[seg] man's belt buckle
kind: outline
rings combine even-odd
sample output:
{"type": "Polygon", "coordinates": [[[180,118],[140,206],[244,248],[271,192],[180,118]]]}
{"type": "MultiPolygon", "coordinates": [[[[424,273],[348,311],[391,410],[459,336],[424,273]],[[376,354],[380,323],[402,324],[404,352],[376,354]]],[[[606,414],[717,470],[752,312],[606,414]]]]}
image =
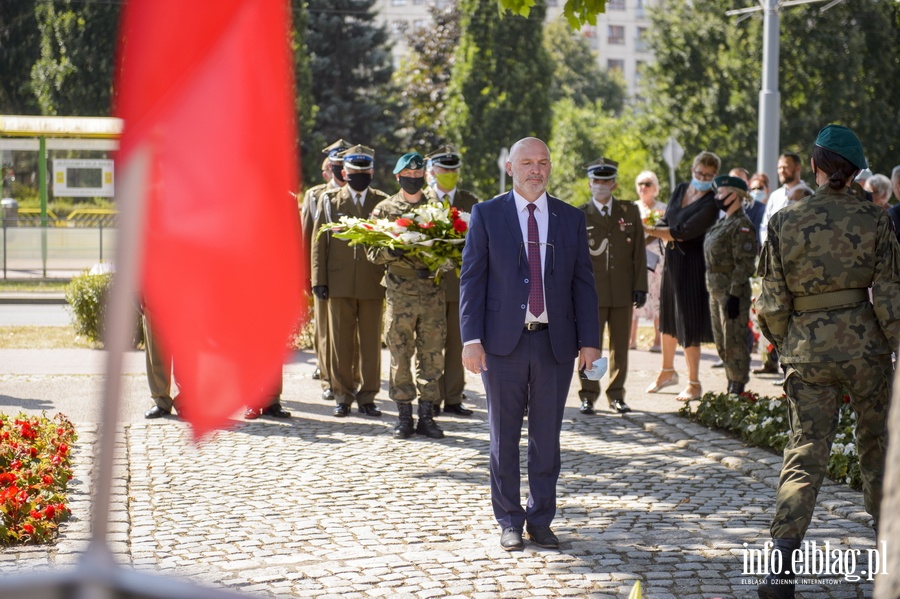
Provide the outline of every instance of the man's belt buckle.
{"type": "Polygon", "coordinates": [[[524,328],[527,331],[531,332],[536,331],[540,331],[544,330],[548,328],[548,323],[536,322],[531,322],[529,323],[525,323],[524,328]]]}

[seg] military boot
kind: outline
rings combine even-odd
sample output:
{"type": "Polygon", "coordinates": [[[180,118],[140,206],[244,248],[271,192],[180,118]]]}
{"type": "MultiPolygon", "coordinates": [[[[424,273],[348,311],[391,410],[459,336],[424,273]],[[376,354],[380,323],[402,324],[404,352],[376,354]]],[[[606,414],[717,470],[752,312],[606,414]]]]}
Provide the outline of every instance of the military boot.
{"type": "Polygon", "coordinates": [[[414,425],[411,402],[400,402],[396,402],[398,413],[398,421],[393,432],[393,437],[397,439],[406,439],[411,437],[414,433],[414,425]]]}
{"type": "Polygon", "coordinates": [[[795,587],[794,582],[795,574],[792,570],[792,563],[791,556],[793,551],[800,548],[801,543],[800,539],[773,539],[774,546],[771,552],[780,554],[782,567],[780,573],[770,573],[758,587],[758,599],[795,599],[795,587]]]}
{"type": "Polygon", "coordinates": [[[736,395],[741,395],[745,390],[745,384],[736,382],[729,381],[728,386],[728,393],[736,395]]]}
{"type": "Polygon", "coordinates": [[[433,403],[431,402],[420,401],[419,406],[419,419],[415,431],[419,434],[435,439],[440,439],[444,437],[444,432],[434,420],[433,403]]]}

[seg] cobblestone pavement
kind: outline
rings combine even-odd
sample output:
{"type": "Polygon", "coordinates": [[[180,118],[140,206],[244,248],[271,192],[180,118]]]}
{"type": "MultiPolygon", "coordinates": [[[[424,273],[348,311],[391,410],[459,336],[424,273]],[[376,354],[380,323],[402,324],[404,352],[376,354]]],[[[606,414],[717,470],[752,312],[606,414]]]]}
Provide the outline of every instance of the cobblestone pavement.
{"type": "MultiPolygon", "coordinates": [[[[642,580],[645,599],[756,597],[751,575],[743,575],[745,546],[759,550],[767,539],[780,457],[689,422],[669,412],[636,410],[623,418],[608,412],[584,417],[577,410],[577,389],[572,388],[563,431],[563,468],[559,486],[559,510],[554,525],[563,545],[558,552],[527,544],[524,553],[500,550],[498,529],[490,511],[487,463],[488,437],[483,390],[470,376],[467,404],[477,409],[474,418],[439,416],[446,439],[395,441],[390,435],[396,411],[384,400],[385,418],[333,418],[304,370],[287,370],[285,375],[285,404],[296,416],[288,421],[262,419],[217,432],[198,446],[191,444],[187,425],[174,419],[126,422],[121,433],[109,541],[118,562],[137,569],[271,597],[414,598],[626,597],[635,580],[642,580]]],[[[0,575],[73,565],[88,543],[89,483],[97,426],[83,423],[75,450],[76,472],[71,498],[74,515],[53,547],[6,548],[0,551],[0,575]]],[[[807,540],[865,551],[874,545],[860,494],[841,485],[826,484],[807,540]]],[[[839,575],[799,588],[798,598],[870,598],[871,582],[846,582],[839,575]]],[[[635,408],[658,357],[637,360],[629,400],[635,408]]]]}

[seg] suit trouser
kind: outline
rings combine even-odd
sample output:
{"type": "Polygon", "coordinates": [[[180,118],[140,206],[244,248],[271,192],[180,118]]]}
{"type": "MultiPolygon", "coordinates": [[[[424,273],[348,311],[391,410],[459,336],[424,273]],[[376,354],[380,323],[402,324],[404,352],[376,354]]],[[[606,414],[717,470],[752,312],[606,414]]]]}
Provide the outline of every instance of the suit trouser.
{"type": "MultiPolygon", "coordinates": [[[[599,312],[601,346],[605,328],[609,328],[609,379],[606,394],[609,400],[625,400],[625,385],[628,369],[628,357],[633,309],[632,304],[624,307],[600,307],[599,312]]],[[[580,398],[589,400],[592,404],[597,399],[600,393],[600,382],[581,378],[581,384],[580,398]]]]}
{"type": "Polygon", "coordinates": [[[560,447],[560,433],[566,400],[572,377],[574,360],[558,363],[551,347],[549,330],[523,333],[517,346],[509,356],[486,353],[487,371],[481,374],[486,391],[490,432],[490,480],[494,515],[501,527],[523,527],[526,521],[533,525],[550,525],[556,513],[556,486],[561,468],[560,447]],[[529,495],[526,507],[521,506],[520,489],[521,479],[519,453],[522,426],[526,402],[528,406],[528,446],[527,463],[529,495]]]}
{"type": "Polygon", "coordinates": [[[381,386],[381,328],[383,303],[383,299],[362,300],[351,298],[337,298],[333,297],[328,299],[329,331],[331,344],[330,361],[331,386],[337,403],[352,404],[355,397],[359,405],[372,403],[381,386]]]}
{"type": "Polygon", "coordinates": [[[314,347],[320,372],[320,379],[323,390],[331,388],[330,364],[331,356],[331,348],[329,331],[328,300],[322,300],[318,298],[314,298],[314,317],[316,325],[314,340],[314,347]]]}
{"type": "Polygon", "coordinates": [[[168,412],[172,410],[174,403],[171,392],[172,382],[172,364],[171,359],[166,359],[157,343],[149,322],[149,318],[144,314],[142,323],[143,327],[145,350],[146,370],[151,396],[157,407],[168,412]]]}
{"type": "Polygon", "coordinates": [[[462,363],[462,346],[459,315],[459,301],[446,301],[446,338],[444,352],[444,371],[439,383],[441,394],[441,400],[447,405],[457,405],[462,402],[465,380],[465,373],[462,363]]]}
{"type": "Polygon", "coordinates": [[[888,410],[890,405],[893,371],[890,355],[876,355],[842,362],[790,364],[787,369],[784,389],[787,396],[791,434],[786,448],[776,496],[775,514],[771,527],[771,537],[802,540],[811,521],[817,495],[825,476],[845,391],[849,394],[851,406],[857,416],[855,435],[866,510],[874,517],[876,530],[879,521],[884,473],[888,410]]]}

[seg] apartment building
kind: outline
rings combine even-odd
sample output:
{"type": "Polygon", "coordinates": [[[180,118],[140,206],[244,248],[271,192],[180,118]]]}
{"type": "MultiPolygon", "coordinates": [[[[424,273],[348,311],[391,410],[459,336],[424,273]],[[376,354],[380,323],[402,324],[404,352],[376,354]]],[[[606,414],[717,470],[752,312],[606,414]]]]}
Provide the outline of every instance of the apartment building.
{"type": "MultiPolygon", "coordinates": [[[[581,32],[596,53],[599,66],[604,69],[618,70],[623,73],[630,96],[636,94],[642,65],[652,60],[653,56],[644,40],[651,25],[647,13],[648,8],[661,0],[607,0],[605,13],[598,16],[596,26],[585,26],[581,32]]],[[[442,7],[450,4],[451,0],[379,0],[377,4],[379,20],[387,25],[395,42],[393,50],[395,65],[408,51],[402,33],[408,29],[426,25],[432,20],[428,8],[430,4],[442,7]]],[[[547,21],[561,19],[565,0],[548,0],[547,21]]]]}

